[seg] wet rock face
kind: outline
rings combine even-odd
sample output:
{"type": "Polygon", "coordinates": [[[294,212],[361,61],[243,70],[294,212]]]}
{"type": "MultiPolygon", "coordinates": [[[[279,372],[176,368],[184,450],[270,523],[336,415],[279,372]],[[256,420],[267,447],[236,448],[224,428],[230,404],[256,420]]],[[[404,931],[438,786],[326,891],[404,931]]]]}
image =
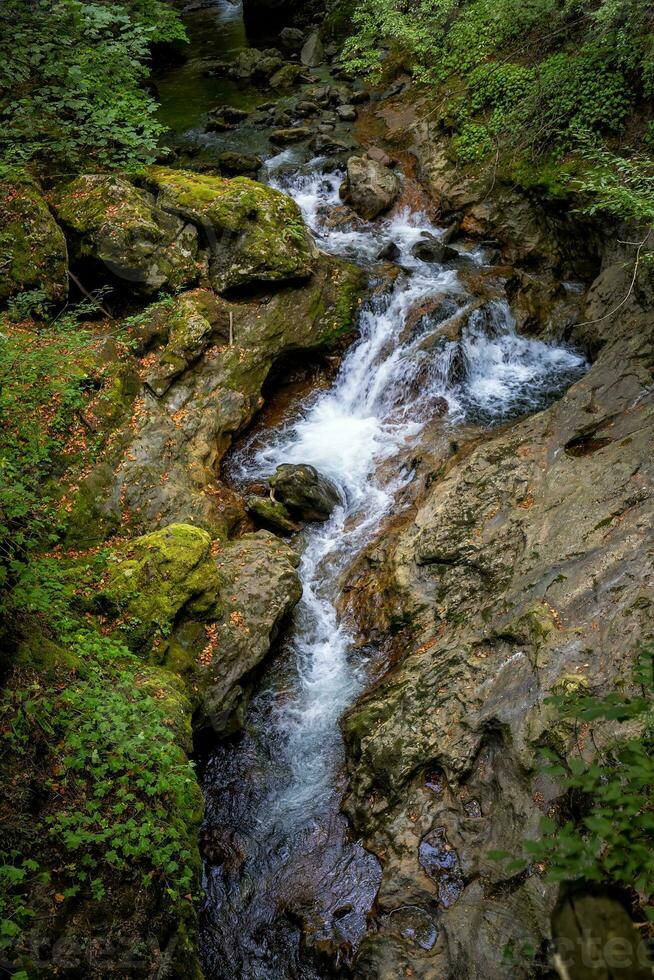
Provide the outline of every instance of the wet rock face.
{"type": "Polygon", "coordinates": [[[313,466],[307,465],[282,464],[270,480],[270,484],[274,495],[289,510],[303,520],[312,521],[326,521],[340,501],[338,489],[332,482],[318,472],[313,466]]]}
{"type": "Polygon", "coordinates": [[[18,184],[0,183],[0,253],[2,257],[0,264],[0,302],[25,291],[38,291],[44,293],[45,299],[52,302],[65,300],[68,293],[68,278],[67,245],[63,234],[56,223],[37,184],[27,180],[18,184]]]}
{"type": "MultiPolygon", "coordinates": [[[[369,847],[384,861],[379,899],[381,929],[361,949],[360,976],[402,976],[409,965],[415,976],[507,977],[500,950],[513,948],[512,976],[526,978],[534,972],[526,948],[538,949],[547,937],[557,888],[541,879],[538,870],[512,877],[486,856],[491,849],[519,853],[524,839],[537,835],[540,819],[560,792],[539,766],[539,748],[549,744],[564,752],[571,750],[572,737],[543,699],[566,684],[601,692],[612,689],[619,678],[628,678],[640,638],[647,633],[653,598],[649,576],[653,551],[652,439],[654,416],[651,382],[654,282],[650,269],[640,272],[636,289],[618,315],[579,328],[579,336],[599,353],[589,373],[550,408],[474,442],[444,465],[414,514],[376,543],[367,581],[358,600],[368,616],[405,621],[402,659],[344,719],[353,782],[347,810],[369,847]],[[392,926],[393,910],[408,905],[428,910],[437,906],[439,939],[428,952],[392,926]]],[[[602,318],[623,300],[629,289],[629,265],[608,265],[591,290],[582,320],[602,318]]]]}
{"type": "Polygon", "coordinates": [[[377,161],[364,157],[351,157],[347,163],[347,177],[341,189],[341,198],[363,217],[372,220],[391,208],[400,196],[401,190],[401,181],[398,175],[377,161]]]}

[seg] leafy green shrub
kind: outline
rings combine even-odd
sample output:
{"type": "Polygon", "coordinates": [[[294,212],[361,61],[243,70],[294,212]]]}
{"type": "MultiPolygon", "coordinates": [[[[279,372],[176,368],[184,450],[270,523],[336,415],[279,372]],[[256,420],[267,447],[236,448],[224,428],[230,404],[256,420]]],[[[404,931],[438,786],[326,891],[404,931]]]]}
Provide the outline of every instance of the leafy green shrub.
{"type": "MultiPolygon", "coordinates": [[[[556,811],[541,821],[542,839],[524,842],[524,856],[510,861],[506,870],[522,870],[529,862],[545,862],[549,879],[557,881],[609,882],[634,891],[650,920],[654,921],[654,865],[652,846],[654,831],[654,650],[649,649],[638,659],[634,680],[641,693],[632,695],[618,691],[604,697],[557,695],[546,700],[557,708],[561,719],[572,728],[606,722],[616,726],[617,733],[592,761],[579,754],[563,761],[552,752],[545,753],[552,764],[547,771],[561,782],[563,793],[556,811]]],[[[495,852],[489,856],[506,861],[508,854],[495,852]]]]}
{"type": "Polygon", "coordinates": [[[401,0],[359,0],[353,20],[355,30],[345,49],[354,68],[380,76],[384,67],[383,48],[396,52],[420,82],[437,86],[441,120],[460,122],[453,149],[460,162],[475,162],[502,145],[514,158],[540,156],[561,157],[575,146],[575,132],[580,129],[606,137],[621,131],[630,112],[643,100],[650,99],[654,82],[654,14],[647,0],[602,0],[599,4],[586,0],[528,0],[426,0],[410,5],[401,0]],[[459,102],[465,103],[466,112],[459,111],[459,102]]]}
{"type": "Polygon", "coordinates": [[[453,146],[457,159],[462,163],[470,163],[483,159],[490,151],[492,147],[492,139],[486,126],[470,122],[465,124],[458,135],[453,138],[453,146]]]}
{"type": "Polygon", "coordinates": [[[142,84],[148,70],[146,64],[152,42],[182,39],[184,35],[177,14],[161,0],[129,0],[88,3],[77,0],[5,0],[0,7],[0,157],[5,167],[33,162],[40,166],[71,168],[87,165],[128,165],[153,158],[162,128],[155,118],[156,105],[142,84]]]}

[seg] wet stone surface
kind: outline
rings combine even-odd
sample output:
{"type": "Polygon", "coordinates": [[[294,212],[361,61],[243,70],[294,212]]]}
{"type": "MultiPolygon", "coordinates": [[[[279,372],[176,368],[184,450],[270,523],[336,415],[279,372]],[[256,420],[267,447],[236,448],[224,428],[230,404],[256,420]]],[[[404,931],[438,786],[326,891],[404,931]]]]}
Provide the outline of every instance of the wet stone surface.
{"type": "Polygon", "coordinates": [[[426,873],[437,883],[439,900],[446,909],[451,906],[459,899],[464,887],[464,883],[457,853],[447,840],[446,833],[443,826],[435,829],[423,838],[419,847],[419,860],[426,873]]]}

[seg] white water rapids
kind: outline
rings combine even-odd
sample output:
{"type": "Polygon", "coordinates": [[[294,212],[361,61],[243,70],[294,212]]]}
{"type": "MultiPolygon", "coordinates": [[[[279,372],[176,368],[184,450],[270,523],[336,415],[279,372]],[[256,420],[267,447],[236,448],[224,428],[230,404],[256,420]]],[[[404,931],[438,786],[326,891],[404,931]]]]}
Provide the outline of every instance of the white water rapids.
{"type": "MultiPolygon", "coordinates": [[[[328,215],[338,203],[339,174],[323,174],[317,161],[290,177],[282,177],[287,153],[269,163],[269,181],[295,197],[322,250],[359,263],[379,277],[376,255],[390,240],[399,247],[399,275],[383,284],[361,309],[359,338],[345,356],[332,388],[310,396],[289,424],[246,441],[232,465],[237,481],[269,477],[280,463],[309,463],[339,486],[342,502],[327,523],[308,526],[300,536],[302,599],[296,611],[286,653],[253,701],[243,742],[216,755],[208,770],[208,820],[218,826],[228,824],[246,855],[244,870],[231,877],[219,867],[208,868],[206,882],[210,920],[204,931],[207,977],[314,977],[312,970],[278,959],[289,945],[288,933],[272,925],[286,908],[310,909],[320,935],[338,935],[354,946],[362,935],[378,883],[378,865],[359,845],[346,845],[347,827],[338,813],[342,789],[337,782],[343,759],[339,720],[365,684],[365,664],[352,654],[352,640],[336,614],[341,576],[395,508],[399,493],[413,477],[409,459],[426,425],[441,417],[444,434],[468,423],[488,425],[541,408],[585,371],[585,359],[567,348],[519,336],[505,299],[483,301],[470,295],[454,268],[422,262],[411,254],[422,233],[440,234],[422,215],[403,212],[380,222],[329,228],[328,215]],[[240,782],[249,784],[226,805],[222,795],[240,782]]],[[[470,251],[462,261],[482,266],[484,254],[470,251]]]]}

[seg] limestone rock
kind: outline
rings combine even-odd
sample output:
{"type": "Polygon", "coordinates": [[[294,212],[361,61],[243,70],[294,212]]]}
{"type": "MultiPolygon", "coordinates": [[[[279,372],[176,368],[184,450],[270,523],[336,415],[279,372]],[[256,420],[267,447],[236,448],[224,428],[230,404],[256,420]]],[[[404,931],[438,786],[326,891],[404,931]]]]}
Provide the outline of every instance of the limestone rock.
{"type": "Polygon", "coordinates": [[[265,526],[285,534],[291,534],[298,530],[298,525],[292,520],[289,510],[280,502],[266,497],[252,496],[247,499],[247,508],[249,513],[265,526]]]}
{"type": "MultiPolygon", "coordinates": [[[[447,461],[415,511],[376,543],[368,561],[348,583],[354,612],[358,609],[368,633],[406,622],[395,665],[343,720],[353,782],[347,810],[367,846],[383,858],[384,872],[378,900],[380,916],[405,905],[439,909],[439,939],[429,951],[390,928],[367,938],[363,964],[376,964],[371,976],[403,975],[409,965],[414,976],[476,976],[504,980],[507,968],[497,959],[497,948],[537,949],[547,937],[558,888],[536,874],[516,879],[486,857],[490,849],[520,854],[523,840],[538,836],[539,821],[561,792],[539,764],[540,747],[551,744],[564,754],[579,750],[574,733],[558,723],[544,698],[571,685],[603,694],[630,677],[634,653],[650,628],[654,598],[648,576],[654,551],[653,425],[654,413],[650,376],[654,275],[643,268],[634,292],[618,313],[596,324],[598,357],[588,374],[547,410],[486,435],[447,461]],[[419,848],[436,831],[453,848],[464,885],[449,906],[439,891],[442,881],[426,875],[419,848]]],[[[629,266],[620,263],[606,268],[593,287],[584,321],[605,316],[622,302],[629,289],[629,266]]],[[[531,976],[532,960],[519,956],[511,976],[531,976]]]]}
{"type": "Polygon", "coordinates": [[[230,151],[225,151],[218,156],[218,163],[221,173],[227,177],[244,176],[255,178],[262,166],[262,159],[258,156],[230,151]]]}
{"type": "Polygon", "coordinates": [[[230,302],[203,288],[155,304],[129,323],[129,332],[140,361],[142,389],[133,402],[130,422],[117,432],[107,453],[80,485],[70,523],[70,543],[98,541],[117,528],[152,529],[173,523],[196,524],[222,536],[246,519],[240,500],[216,479],[220,461],[234,439],[252,420],[262,404],[262,388],[274,364],[291,352],[328,351],[338,346],[355,325],[359,298],[366,280],[360,269],[330,257],[319,258],[313,275],[307,284],[286,286],[260,301],[230,302]],[[229,347],[230,313],[235,342],[229,347]]]}
{"type": "Polygon", "coordinates": [[[103,264],[112,275],[130,284],[140,292],[151,294],[165,287],[177,289],[196,282],[204,269],[199,248],[197,230],[191,222],[158,206],[153,195],[114,175],[88,175],[80,177],[56,192],[54,204],[58,217],[71,232],[76,256],[81,259],[91,259],[103,264]]]}
{"type": "Polygon", "coordinates": [[[340,495],[335,485],[312,466],[304,464],[283,464],[278,466],[275,474],[269,481],[276,499],[282,502],[291,512],[308,521],[327,521],[335,508],[340,502],[340,495]]]}
{"type": "Polygon", "coordinates": [[[287,92],[301,81],[302,74],[302,70],[301,66],[290,64],[285,64],[276,71],[270,78],[270,87],[277,92],[287,92]]]}
{"type": "Polygon", "coordinates": [[[319,35],[317,32],[310,35],[303,47],[301,51],[301,63],[307,67],[314,68],[319,66],[325,61],[325,54],[323,45],[319,35]]]}
{"type": "Polygon", "coordinates": [[[19,183],[0,183],[0,302],[25,291],[39,291],[45,294],[46,300],[54,302],[65,300],[68,290],[67,246],[63,233],[56,223],[36,182],[26,180],[19,183]]]}
{"type": "Polygon", "coordinates": [[[265,282],[274,283],[309,278],[318,254],[313,239],[304,224],[299,208],[287,195],[244,177],[238,177],[231,180],[153,166],[148,172],[148,180],[157,193],[157,204],[165,212],[197,225],[209,243],[211,283],[219,291],[265,282]]]}
{"type": "Polygon", "coordinates": [[[299,54],[303,47],[305,42],[305,36],[304,32],[296,28],[286,27],[281,32],[279,38],[280,47],[288,54],[299,54]]]}
{"type": "Polygon", "coordinates": [[[298,126],[279,129],[272,132],[270,136],[270,141],[275,144],[282,146],[303,141],[309,139],[312,135],[312,130],[305,127],[298,126]]]}
{"type": "Polygon", "coordinates": [[[131,618],[136,625],[129,630],[129,643],[137,648],[147,639],[152,639],[156,632],[167,632],[182,611],[195,601],[201,609],[207,612],[218,597],[218,576],[210,557],[211,537],[206,531],[187,525],[172,525],[130,542],[122,559],[110,569],[109,576],[103,592],[103,600],[112,604],[122,614],[131,618]]]}
{"type": "Polygon", "coordinates": [[[99,601],[120,615],[118,631],[142,657],[161,663],[186,681],[195,710],[197,727],[212,726],[217,735],[238,723],[238,711],[245,694],[240,682],[269,652],[280,626],[300,598],[301,588],[296,569],[299,558],[273,534],[263,531],[227,543],[213,542],[209,533],[188,525],[173,525],[125,544],[109,573],[99,601]]]}
{"type": "Polygon", "coordinates": [[[424,233],[421,239],[412,247],[411,252],[413,256],[424,262],[431,263],[441,263],[458,259],[460,254],[452,247],[440,241],[433,235],[429,233],[424,233]]]}
{"type": "MultiPolygon", "coordinates": [[[[268,654],[284,621],[301,597],[301,587],[296,568],[300,561],[294,551],[269,532],[261,531],[243,537],[226,545],[216,558],[216,568],[219,576],[223,611],[213,634],[215,641],[204,646],[195,675],[202,692],[201,704],[196,716],[196,727],[211,727],[218,735],[239,724],[247,692],[241,682],[268,654]]],[[[177,643],[193,647],[191,630],[177,637],[177,643]]]]}
{"type": "Polygon", "coordinates": [[[399,176],[376,161],[366,157],[351,157],[347,163],[347,177],[341,189],[341,195],[344,201],[349,204],[364,218],[371,220],[390,209],[400,196],[402,186],[399,176]]]}

